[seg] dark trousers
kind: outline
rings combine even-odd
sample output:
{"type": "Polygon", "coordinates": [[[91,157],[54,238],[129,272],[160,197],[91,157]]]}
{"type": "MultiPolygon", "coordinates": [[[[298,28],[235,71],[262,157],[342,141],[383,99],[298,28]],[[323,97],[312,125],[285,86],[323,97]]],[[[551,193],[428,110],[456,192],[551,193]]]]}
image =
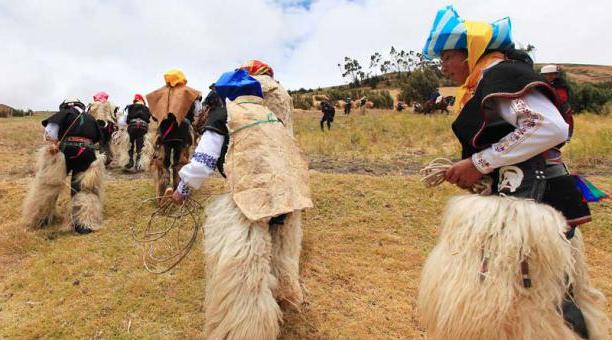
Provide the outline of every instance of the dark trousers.
{"type": "Polygon", "coordinates": [[[80,191],[80,182],[78,179],[80,173],[86,171],[89,167],[96,159],[95,151],[93,147],[84,145],[79,143],[63,143],[60,148],[65,156],[67,174],[71,173],[71,196],[73,196],[80,191]]]}
{"type": "Polygon", "coordinates": [[[163,144],[162,145],[164,149],[164,158],[163,162],[164,168],[169,170],[172,169],[172,182],[173,189],[176,189],[179,179],[179,173],[181,166],[181,156],[183,151],[186,146],[183,141],[176,140],[172,141],[169,141],[163,144]]]}
{"type": "Polygon", "coordinates": [[[329,131],[331,128],[331,124],[333,121],[333,116],[329,114],[325,113],[324,114],[321,119],[320,124],[321,129],[323,132],[324,128],[324,123],[326,123],[329,131]]]}
{"type": "Polygon", "coordinates": [[[138,163],[140,159],[142,149],[144,145],[144,138],[147,132],[147,129],[128,127],[128,131],[130,142],[130,146],[128,151],[130,163],[134,161],[133,157],[134,153],[134,148],[136,152],[136,158],[135,162],[138,163]]]}

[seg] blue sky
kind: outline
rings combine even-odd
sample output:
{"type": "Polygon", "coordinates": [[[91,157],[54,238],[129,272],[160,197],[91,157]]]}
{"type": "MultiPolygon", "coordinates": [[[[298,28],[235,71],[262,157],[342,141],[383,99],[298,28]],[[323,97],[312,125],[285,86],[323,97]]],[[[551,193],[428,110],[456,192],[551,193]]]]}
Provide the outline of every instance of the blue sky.
{"type": "Polygon", "coordinates": [[[19,108],[54,109],[64,97],[79,97],[87,103],[95,92],[103,90],[111,94],[111,100],[122,106],[128,103],[134,93],[146,93],[161,86],[163,73],[170,68],[184,69],[191,86],[204,90],[222,73],[249,59],[262,59],[274,68],[277,79],[288,88],[328,86],[344,82],[336,65],[346,56],[357,58],[365,64],[373,52],[386,53],[391,46],[406,50],[420,50],[423,46],[437,9],[452,3],[464,19],[491,21],[507,16],[511,16],[515,41],[536,45],[536,62],[612,64],[612,45],[600,37],[607,32],[612,1],[592,0],[588,4],[566,0],[544,1],[466,0],[450,1],[368,0],[234,0],[230,1],[162,0],[0,0],[0,40],[4,46],[0,57],[0,102],[19,108]]]}

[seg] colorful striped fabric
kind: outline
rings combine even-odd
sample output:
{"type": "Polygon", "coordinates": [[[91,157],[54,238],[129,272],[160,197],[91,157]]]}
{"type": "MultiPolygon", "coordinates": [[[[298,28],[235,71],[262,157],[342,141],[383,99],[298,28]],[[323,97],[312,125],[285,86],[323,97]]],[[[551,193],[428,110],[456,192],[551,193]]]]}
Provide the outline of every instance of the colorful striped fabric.
{"type": "MultiPolygon", "coordinates": [[[[440,57],[442,50],[461,49],[467,49],[467,31],[465,21],[461,19],[453,6],[447,6],[437,12],[433,25],[423,51],[424,56],[430,59],[440,57]]],[[[511,22],[509,17],[507,17],[496,21],[491,24],[493,33],[490,41],[487,46],[487,49],[502,49],[513,45],[511,34],[511,22]]]]}
{"type": "Polygon", "coordinates": [[[576,175],[574,175],[578,189],[582,192],[585,201],[590,202],[598,202],[604,200],[609,199],[608,195],[600,189],[596,187],[590,182],[583,177],[576,175]]]}
{"type": "Polygon", "coordinates": [[[240,66],[240,69],[246,70],[251,76],[260,75],[267,75],[273,78],[274,77],[274,73],[272,68],[268,65],[258,60],[251,60],[247,62],[240,66]]]}

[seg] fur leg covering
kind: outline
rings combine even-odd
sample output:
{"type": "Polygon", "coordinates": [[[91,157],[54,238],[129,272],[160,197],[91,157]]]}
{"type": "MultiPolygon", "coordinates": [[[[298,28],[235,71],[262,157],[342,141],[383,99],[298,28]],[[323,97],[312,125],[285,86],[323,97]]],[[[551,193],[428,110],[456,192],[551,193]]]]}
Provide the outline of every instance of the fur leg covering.
{"type": "Polygon", "coordinates": [[[575,339],[579,338],[565,323],[560,311],[561,304],[570,284],[574,283],[574,262],[571,245],[565,238],[566,221],[561,214],[549,206],[522,199],[493,196],[468,195],[455,197],[449,202],[443,221],[438,243],[433,249],[424,265],[417,302],[421,317],[432,339],[575,339]],[[529,274],[532,284],[530,288],[524,287],[521,265],[525,260],[528,264],[529,274]]]}
{"type": "Polygon", "coordinates": [[[141,156],[138,164],[138,168],[146,171],[149,170],[149,166],[151,162],[152,156],[154,152],[154,140],[153,133],[147,133],[144,137],[144,141],[143,148],[141,152],[141,156]]]}
{"type": "Polygon", "coordinates": [[[101,227],[103,220],[103,185],[105,173],[104,172],[104,157],[99,155],[98,157],[89,167],[86,171],[77,175],[77,179],[80,183],[80,191],[72,197],[72,210],[73,224],[78,225],[87,226],[93,230],[97,230],[101,227]]]}
{"type": "Polygon", "coordinates": [[[164,167],[163,161],[164,155],[164,151],[163,147],[158,147],[160,148],[155,151],[156,155],[151,159],[150,166],[150,170],[153,174],[154,184],[156,192],[156,197],[158,197],[158,203],[161,203],[161,198],[164,194],[166,190],[170,185],[170,174],[169,170],[164,167]]]}
{"type": "Polygon", "coordinates": [[[129,135],[126,129],[119,129],[113,133],[110,143],[110,148],[112,156],[113,155],[112,159],[111,166],[116,167],[125,166],[128,162],[129,158],[128,151],[130,146],[129,135]]]}
{"type": "Polygon", "coordinates": [[[39,228],[52,221],[55,211],[55,206],[59,195],[65,184],[66,172],[65,156],[61,151],[54,154],[49,153],[47,146],[43,146],[38,152],[36,167],[36,175],[30,187],[23,204],[22,213],[22,222],[29,228],[39,228]]]}
{"type": "Polygon", "coordinates": [[[303,294],[299,279],[299,263],[302,246],[303,231],[300,210],[289,214],[282,225],[271,225],[270,231],[272,242],[272,272],[278,281],[277,289],[273,291],[275,298],[281,302],[285,302],[290,306],[298,310],[303,302],[303,294]]]}
{"type": "Polygon", "coordinates": [[[576,234],[571,240],[575,263],[575,271],[576,275],[573,287],[574,298],[577,305],[583,313],[589,334],[590,339],[608,339],[609,320],[605,311],[607,303],[605,296],[593,286],[590,280],[585,259],[583,238],[579,229],[576,229],[576,234]]]}
{"type": "Polygon", "coordinates": [[[280,308],[272,293],[278,283],[271,272],[271,241],[269,232],[268,221],[250,221],[241,212],[229,194],[224,194],[214,199],[206,209],[205,239],[206,269],[206,334],[209,339],[275,339],[279,333],[282,316],[280,308]]]}

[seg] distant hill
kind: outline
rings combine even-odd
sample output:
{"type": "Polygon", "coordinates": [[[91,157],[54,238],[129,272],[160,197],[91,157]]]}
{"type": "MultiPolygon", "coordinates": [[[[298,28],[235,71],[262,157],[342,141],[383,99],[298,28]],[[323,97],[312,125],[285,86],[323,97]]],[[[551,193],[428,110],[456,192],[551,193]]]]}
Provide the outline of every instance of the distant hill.
{"type": "MultiPolygon", "coordinates": [[[[612,66],[594,65],[570,64],[558,64],[564,72],[565,71],[569,79],[577,83],[612,83],[612,66]]],[[[538,69],[545,64],[536,64],[536,69],[538,69]]]]}

